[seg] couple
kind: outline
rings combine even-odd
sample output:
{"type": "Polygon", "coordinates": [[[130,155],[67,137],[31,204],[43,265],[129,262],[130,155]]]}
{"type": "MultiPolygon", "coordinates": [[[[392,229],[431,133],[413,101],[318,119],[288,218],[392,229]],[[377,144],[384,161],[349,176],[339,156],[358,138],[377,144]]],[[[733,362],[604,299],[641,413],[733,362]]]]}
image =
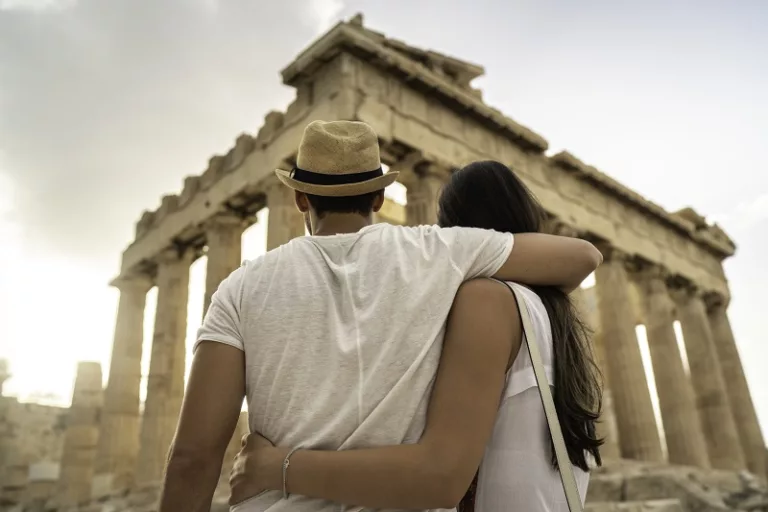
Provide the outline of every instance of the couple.
{"type": "Polygon", "coordinates": [[[439,227],[372,224],[372,216],[384,203],[383,189],[396,179],[397,173],[382,174],[377,135],[363,122],[313,122],[306,128],[298,153],[297,166],[290,172],[277,170],[278,179],[295,191],[296,206],[305,214],[312,235],[298,238],[238,268],[218,287],[199,333],[177,431],[170,450],[160,512],[208,511],[224,457],[245,397],[248,407],[250,432],[232,472],[232,511],[331,511],[351,509],[453,509],[460,503],[465,510],[567,510],[535,381],[511,287],[521,292],[532,317],[583,503],[590,464],[600,462],[595,427],[601,395],[584,328],[567,296],[603,261],[596,248],[584,240],[540,234],[543,211],[520,180],[500,162],[476,162],[453,174],[439,200],[439,227]]]}

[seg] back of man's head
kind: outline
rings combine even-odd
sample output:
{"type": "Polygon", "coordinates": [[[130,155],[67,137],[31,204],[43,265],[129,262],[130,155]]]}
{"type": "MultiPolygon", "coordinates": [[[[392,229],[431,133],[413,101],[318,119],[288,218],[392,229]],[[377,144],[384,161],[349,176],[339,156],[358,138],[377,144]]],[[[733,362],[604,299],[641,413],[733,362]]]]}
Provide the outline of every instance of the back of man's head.
{"type": "Polygon", "coordinates": [[[367,217],[383,205],[383,189],[396,180],[398,172],[384,173],[381,165],[378,138],[372,127],[364,123],[352,121],[335,121],[331,122],[315,121],[306,126],[299,148],[295,167],[291,171],[276,169],[277,177],[285,184],[296,191],[297,204],[302,211],[313,213],[319,219],[331,214],[357,214],[367,217]]]}
{"type": "Polygon", "coordinates": [[[358,214],[366,217],[372,214],[378,201],[383,201],[384,189],[359,195],[342,197],[324,196],[306,194],[309,203],[318,218],[324,218],[328,213],[345,214],[358,214]]]}

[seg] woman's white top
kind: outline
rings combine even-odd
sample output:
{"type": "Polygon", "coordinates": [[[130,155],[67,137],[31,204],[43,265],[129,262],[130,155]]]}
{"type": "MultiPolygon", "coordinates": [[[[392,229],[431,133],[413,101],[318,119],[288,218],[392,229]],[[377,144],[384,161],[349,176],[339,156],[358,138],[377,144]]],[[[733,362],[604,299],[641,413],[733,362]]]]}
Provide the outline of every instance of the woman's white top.
{"type": "MultiPolygon", "coordinates": [[[[492,435],[480,467],[476,495],[475,512],[504,512],[513,511],[536,512],[569,512],[559,472],[553,468],[549,432],[525,338],[519,352],[507,374],[506,385],[492,435]]],[[[535,331],[548,380],[553,387],[553,348],[551,324],[543,303],[533,291],[520,285],[508,283],[523,295],[530,313],[532,326],[535,331]]],[[[582,504],[585,499],[590,474],[574,466],[574,472],[582,504]]]]}

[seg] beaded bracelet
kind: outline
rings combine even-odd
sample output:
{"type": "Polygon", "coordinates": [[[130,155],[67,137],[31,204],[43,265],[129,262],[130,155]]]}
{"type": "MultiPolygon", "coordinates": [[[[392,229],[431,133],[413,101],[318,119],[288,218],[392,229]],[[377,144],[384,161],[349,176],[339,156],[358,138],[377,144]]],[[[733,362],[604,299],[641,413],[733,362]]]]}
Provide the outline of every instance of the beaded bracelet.
{"type": "Polygon", "coordinates": [[[295,447],[287,454],[283,462],[282,469],[282,481],[283,495],[283,499],[287,499],[289,497],[289,493],[287,491],[287,471],[290,465],[290,457],[298,450],[302,447],[295,447]]]}

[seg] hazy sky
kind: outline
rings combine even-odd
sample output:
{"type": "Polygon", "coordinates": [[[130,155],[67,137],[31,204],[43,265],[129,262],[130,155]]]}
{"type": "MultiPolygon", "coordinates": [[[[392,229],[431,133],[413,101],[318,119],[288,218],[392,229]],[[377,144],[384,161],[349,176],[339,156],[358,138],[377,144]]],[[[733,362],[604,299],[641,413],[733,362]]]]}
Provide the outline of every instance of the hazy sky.
{"type": "MultiPolygon", "coordinates": [[[[737,255],[725,264],[733,294],[730,315],[764,431],[768,431],[768,341],[763,324],[768,284],[765,254],[768,249],[768,175],[764,154],[768,133],[768,1],[651,0],[642,1],[588,0],[423,1],[261,0],[0,0],[0,321],[3,327],[0,356],[10,358],[15,376],[5,387],[22,398],[51,394],[68,401],[77,359],[101,360],[107,370],[118,294],[105,285],[118,269],[120,252],[129,242],[142,209],[156,208],[162,194],[180,191],[183,176],[202,173],[211,154],[227,152],[239,132],[256,133],[267,111],[286,107],[294,92],[280,83],[279,72],[297,53],[337,20],[362,10],[368,26],[414,45],[432,48],[485,66],[488,75],[478,81],[487,102],[546,137],[554,150],[565,148],[671,211],[689,205],[722,225],[738,244],[737,255]]],[[[204,262],[193,265],[190,332],[201,312],[204,262]]],[[[246,234],[246,257],[263,251],[263,230],[258,226],[246,234]]]]}

